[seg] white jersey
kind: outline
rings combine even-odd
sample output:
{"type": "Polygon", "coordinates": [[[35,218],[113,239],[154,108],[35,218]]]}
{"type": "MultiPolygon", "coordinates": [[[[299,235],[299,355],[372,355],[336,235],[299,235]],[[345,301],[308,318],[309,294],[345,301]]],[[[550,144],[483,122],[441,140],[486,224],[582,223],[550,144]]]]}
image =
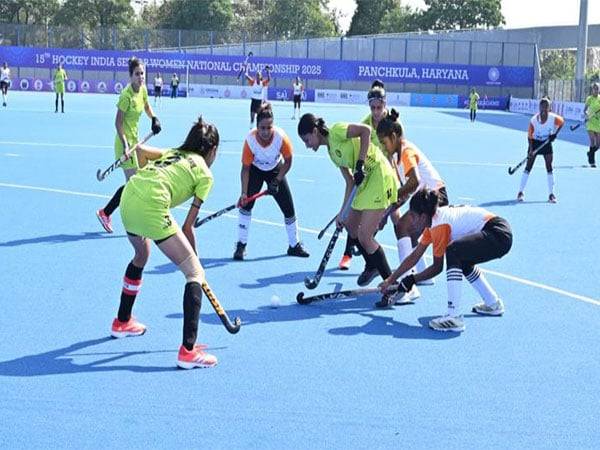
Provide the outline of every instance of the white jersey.
{"type": "Polygon", "coordinates": [[[548,139],[550,135],[555,133],[558,128],[564,124],[564,119],[560,116],[549,111],[548,116],[545,122],[541,122],[540,115],[539,113],[534,115],[530,121],[528,133],[528,138],[543,141],[548,139]]]}
{"type": "Polygon", "coordinates": [[[251,164],[263,171],[269,171],[275,168],[283,158],[289,158],[292,154],[292,147],[289,138],[283,130],[278,127],[274,127],[274,133],[271,142],[266,146],[260,143],[257,139],[257,129],[251,130],[245,139],[242,156],[242,162],[245,166],[251,164]]]}
{"type": "Polygon", "coordinates": [[[410,170],[414,169],[420,179],[417,191],[425,187],[431,190],[437,190],[446,185],[439,174],[428,159],[414,143],[403,139],[400,162],[396,161],[400,179],[404,184],[410,170]]]}
{"type": "Polygon", "coordinates": [[[162,87],[163,85],[163,81],[162,77],[157,77],[155,78],[154,79],[154,87],[162,87]]]}
{"type": "Polygon", "coordinates": [[[251,98],[255,100],[260,100],[267,101],[267,93],[269,81],[265,80],[257,83],[255,79],[249,80],[251,92],[251,98]]]}
{"type": "Polygon", "coordinates": [[[0,81],[7,82],[7,83],[10,82],[10,70],[7,66],[7,68],[0,68],[0,81]]]}
{"type": "Polygon", "coordinates": [[[293,83],[293,94],[294,96],[301,95],[302,93],[303,88],[303,84],[301,83],[293,83]]]}
{"type": "Polygon", "coordinates": [[[464,206],[446,206],[444,207],[438,207],[432,219],[432,223],[430,227],[425,229],[421,238],[420,243],[426,245],[433,243],[433,252],[434,256],[440,257],[444,255],[447,247],[451,242],[471,234],[481,231],[487,222],[496,215],[480,207],[464,206]]]}

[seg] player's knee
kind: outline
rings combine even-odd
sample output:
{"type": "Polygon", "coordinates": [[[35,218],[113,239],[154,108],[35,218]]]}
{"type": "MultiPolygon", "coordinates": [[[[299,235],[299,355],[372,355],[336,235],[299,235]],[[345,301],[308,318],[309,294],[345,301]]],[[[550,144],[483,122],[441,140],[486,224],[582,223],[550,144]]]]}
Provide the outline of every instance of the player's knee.
{"type": "Polygon", "coordinates": [[[190,255],[183,261],[179,265],[180,270],[182,271],[186,279],[186,282],[189,283],[195,282],[201,284],[205,281],[205,276],[204,271],[199,261],[195,255],[190,255]]]}
{"type": "Polygon", "coordinates": [[[462,265],[455,245],[451,243],[446,249],[445,255],[446,257],[446,262],[447,268],[458,267],[462,267],[462,265]]]}

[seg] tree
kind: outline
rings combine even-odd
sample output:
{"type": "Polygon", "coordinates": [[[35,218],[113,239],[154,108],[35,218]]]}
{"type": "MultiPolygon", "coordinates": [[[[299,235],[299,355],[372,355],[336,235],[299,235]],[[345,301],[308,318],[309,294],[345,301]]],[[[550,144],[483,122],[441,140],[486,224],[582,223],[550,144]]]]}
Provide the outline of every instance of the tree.
{"type": "Polygon", "coordinates": [[[55,15],[59,8],[58,0],[5,0],[0,2],[0,21],[4,22],[24,24],[46,24],[51,23],[55,15]]]}
{"type": "Polygon", "coordinates": [[[385,13],[381,21],[379,28],[379,33],[396,33],[418,31],[419,27],[420,12],[408,6],[396,5],[395,7],[385,13]]]}
{"type": "Polygon", "coordinates": [[[420,28],[423,30],[440,30],[463,29],[496,27],[505,23],[504,17],[501,12],[501,0],[424,0],[427,8],[421,15],[420,20],[420,28]]]}
{"type": "Polygon", "coordinates": [[[541,52],[540,64],[542,80],[567,79],[573,79],[575,74],[575,66],[576,64],[574,52],[567,50],[550,50],[541,52]]]}
{"type": "Polygon", "coordinates": [[[130,4],[129,0],[65,0],[58,13],[55,20],[57,24],[73,26],[74,25],[93,28],[98,27],[109,27],[119,25],[127,25],[131,24],[134,12],[130,4]]]}
{"type": "Polygon", "coordinates": [[[193,30],[212,31],[227,31],[233,19],[233,9],[230,1],[226,0],[203,0],[201,3],[196,0],[165,0],[159,8],[160,28],[193,30]]]}
{"type": "Polygon", "coordinates": [[[351,24],[347,34],[350,35],[358,35],[375,34],[380,33],[380,28],[383,17],[390,11],[401,6],[399,0],[356,0],[357,7],[352,18],[351,24]]]}

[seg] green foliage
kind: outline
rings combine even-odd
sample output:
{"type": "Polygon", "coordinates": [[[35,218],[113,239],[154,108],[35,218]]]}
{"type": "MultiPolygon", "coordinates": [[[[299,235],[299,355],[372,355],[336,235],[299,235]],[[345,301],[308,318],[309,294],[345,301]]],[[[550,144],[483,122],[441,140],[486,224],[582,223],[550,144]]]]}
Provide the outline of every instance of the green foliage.
{"type": "Polygon", "coordinates": [[[395,7],[385,13],[381,21],[379,28],[379,33],[397,33],[417,31],[419,30],[419,25],[420,13],[409,6],[395,5],[395,7]]]}
{"type": "Polygon", "coordinates": [[[424,0],[427,8],[421,15],[420,20],[420,26],[421,30],[441,30],[460,29],[485,28],[496,27],[505,23],[501,10],[501,0],[424,0]]]}
{"type": "Polygon", "coordinates": [[[382,20],[387,13],[392,10],[401,6],[398,0],[356,0],[357,7],[353,16],[347,35],[358,35],[375,34],[380,33],[380,28],[382,20]]]}
{"type": "Polygon", "coordinates": [[[130,5],[129,0],[65,0],[62,4],[55,18],[55,24],[72,26],[76,24],[85,28],[108,27],[121,25],[126,26],[130,25],[134,16],[134,12],[130,5]]]}
{"type": "Polygon", "coordinates": [[[6,22],[24,24],[46,24],[51,23],[55,15],[59,8],[59,4],[58,0],[5,0],[0,2],[0,22],[6,22]]]}
{"type": "Polygon", "coordinates": [[[548,50],[542,52],[540,57],[541,77],[543,80],[562,79],[573,79],[575,75],[576,60],[574,51],[566,50],[548,50]]]}
{"type": "Polygon", "coordinates": [[[228,0],[204,0],[201,2],[197,0],[165,0],[159,8],[158,13],[158,28],[191,30],[216,31],[227,31],[233,19],[233,13],[232,2],[228,0]]]}

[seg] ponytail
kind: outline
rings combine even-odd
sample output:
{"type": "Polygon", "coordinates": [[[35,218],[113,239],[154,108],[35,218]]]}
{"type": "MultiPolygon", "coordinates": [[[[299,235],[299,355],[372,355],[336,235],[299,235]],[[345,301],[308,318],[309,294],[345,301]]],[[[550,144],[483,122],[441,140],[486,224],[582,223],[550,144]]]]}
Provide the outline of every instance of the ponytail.
{"type": "Polygon", "coordinates": [[[177,150],[187,151],[196,153],[204,157],[206,157],[211,149],[218,146],[220,141],[218,129],[213,124],[205,122],[201,115],[197,122],[193,125],[188,134],[185,141],[177,150]]]}

